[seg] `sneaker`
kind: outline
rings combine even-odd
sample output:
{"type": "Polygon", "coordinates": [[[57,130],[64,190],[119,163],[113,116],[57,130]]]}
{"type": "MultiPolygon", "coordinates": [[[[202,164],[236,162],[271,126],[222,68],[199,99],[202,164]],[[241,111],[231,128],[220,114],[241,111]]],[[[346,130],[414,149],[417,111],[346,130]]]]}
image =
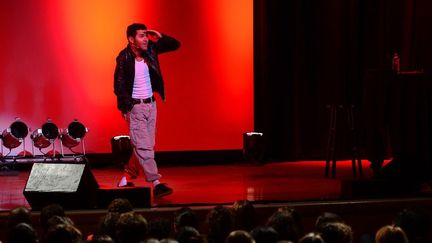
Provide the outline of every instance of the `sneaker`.
{"type": "Polygon", "coordinates": [[[117,187],[132,187],[135,185],[131,182],[128,182],[125,176],[124,175],[117,185],[117,187]]]}
{"type": "Polygon", "coordinates": [[[173,189],[169,187],[164,183],[163,183],[156,185],[153,189],[153,195],[155,198],[159,198],[173,193],[173,189]]]}

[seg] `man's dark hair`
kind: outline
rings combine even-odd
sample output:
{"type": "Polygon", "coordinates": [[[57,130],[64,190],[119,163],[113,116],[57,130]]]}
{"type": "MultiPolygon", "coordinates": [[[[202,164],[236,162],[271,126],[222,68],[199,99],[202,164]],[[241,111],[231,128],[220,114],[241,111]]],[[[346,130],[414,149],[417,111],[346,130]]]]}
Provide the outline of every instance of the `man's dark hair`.
{"type": "Polygon", "coordinates": [[[279,241],[279,234],[276,230],[271,227],[265,226],[261,226],[254,228],[250,233],[251,235],[254,239],[256,243],[275,243],[279,241]]]}
{"type": "Polygon", "coordinates": [[[97,230],[94,235],[107,235],[111,237],[115,242],[118,242],[116,232],[116,226],[117,222],[120,217],[120,214],[116,212],[108,212],[102,219],[99,225],[97,230]]]}
{"type": "Polygon", "coordinates": [[[10,229],[20,223],[26,223],[30,225],[31,225],[31,211],[24,207],[18,207],[13,209],[9,212],[8,219],[8,228],[10,229]]]}
{"type": "Polygon", "coordinates": [[[58,242],[67,243],[81,243],[82,241],[82,235],[80,231],[74,226],[69,224],[60,224],[50,228],[48,231],[44,241],[46,243],[60,243],[58,242]]]}
{"type": "Polygon", "coordinates": [[[271,227],[277,231],[281,240],[287,240],[297,242],[302,234],[302,228],[300,216],[294,209],[286,207],[282,207],[277,211],[268,219],[267,226],[271,227]]]}
{"type": "Polygon", "coordinates": [[[194,228],[189,226],[185,226],[185,227],[180,228],[176,235],[176,240],[180,243],[185,243],[190,242],[194,240],[199,239],[200,235],[200,234],[197,229],[194,228]]]}
{"type": "Polygon", "coordinates": [[[150,238],[154,238],[159,240],[170,237],[171,227],[171,223],[168,219],[162,218],[156,218],[151,220],[150,220],[148,224],[148,237],[150,238]]]}
{"type": "Polygon", "coordinates": [[[92,241],[91,239],[90,243],[114,243],[114,240],[108,235],[94,235],[92,241]]]}
{"type": "Polygon", "coordinates": [[[232,214],[231,210],[221,205],[215,207],[209,212],[207,216],[208,230],[208,242],[223,242],[232,230],[233,222],[232,214]]]}
{"type": "Polygon", "coordinates": [[[344,223],[343,219],[337,214],[332,212],[325,212],[323,213],[317,217],[315,224],[316,229],[317,231],[321,231],[321,230],[326,224],[330,223],[334,223],[338,222],[340,223],[344,223]]]}
{"type": "Polygon", "coordinates": [[[429,226],[430,228],[430,219],[428,213],[424,209],[420,208],[407,208],[398,213],[396,217],[393,221],[395,225],[400,227],[406,234],[408,238],[410,243],[424,242],[427,237],[429,226]]]}
{"type": "Polygon", "coordinates": [[[193,227],[198,230],[198,219],[195,213],[191,208],[187,207],[184,207],[174,212],[174,222],[175,230],[177,231],[181,228],[187,226],[193,227]]]}
{"type": "Polygon", "coordinates": [[[298,242],[301,243],[324,243],[324,240],[319,233],[311,232],[302,237],[298,242]]]}
{"type": "Polygon", "coordinates": [[[147,220],[140,214],[136,214],[132,212],[127,212],[129,213],[124,213],[120,215],[120,217],[117,222],[116,227],[116,231],[118,242],[123,243],[139,243],[147,238],[148,226],[147,220]]]}
{"type": "Polygon", "coordinates": [[[32,226],[26,223],[18,223],[18,224],[11,228],[9,232],[8,233],[8,238],[7,242],[10,243],[37,243],[37,237],[36,232],[32,227],[32,226]]]}
{"type": "Polygon", "coordinates": [[[135,37],[136,35],[137,30],[147,30],[147,28],[144,24],[138,23],[134,23],[130,25],[127,28],[126,35],[127,33],[127,38],[131,37],[135,37]]]}
{"type": "Polygon", "coordinates": [[[108,208],[108,212],[116,212],[121,214],[124,213],[133,211],[133,207],[128,199],[122,198],[116,198],[109,204],[108,208]]]}
{"type": "Polygon", "coordinates": [[[255,241],[251,235],[247,232],[243,230],[234,230],[236,231],[232,231],[228,236],[225,241],[225,243],[255,243],[255,241]]]}
{"type": "Polygon", "coordinates": [[[56,216],[64,217],[66,215],[62,206],[58,204],[50,204],[42,208],[40,215],[40,220],[41,226],[45,232],[48,228],[48,221],[51,217],[56,216]]]}
{"type": "Polygon", "coordinates": [[[255,209],[253,205],[250,201],[246,200],[239,200],[235,202],[234,203],[232,209],[234,221],[234,229],[237,230],[244,230],[249,232],[251,230],[255,227],[255,209]]]}
{"type": "Polygon", "coordinates": [[[351,243],[353,240],[353,236],[351,227],[343,223],[336,222],[334,223],[329,223],[325,225],[324,226],[321,230],[321,235],[324,240],[324,242],[347,243],[351,243]]]}

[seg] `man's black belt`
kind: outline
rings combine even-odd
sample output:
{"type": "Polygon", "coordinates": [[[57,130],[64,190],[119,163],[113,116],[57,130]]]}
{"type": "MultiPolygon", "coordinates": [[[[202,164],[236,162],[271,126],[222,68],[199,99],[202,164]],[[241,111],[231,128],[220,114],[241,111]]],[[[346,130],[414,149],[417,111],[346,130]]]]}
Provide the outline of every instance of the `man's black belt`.
{"type": "Polygon", "coordinates": [[[145,99],[135,99],[134,97],[133,101],[134,99],[134,104],[145,103],[151,103],[155,101],[155,97],[153,96],[145,99]]]}

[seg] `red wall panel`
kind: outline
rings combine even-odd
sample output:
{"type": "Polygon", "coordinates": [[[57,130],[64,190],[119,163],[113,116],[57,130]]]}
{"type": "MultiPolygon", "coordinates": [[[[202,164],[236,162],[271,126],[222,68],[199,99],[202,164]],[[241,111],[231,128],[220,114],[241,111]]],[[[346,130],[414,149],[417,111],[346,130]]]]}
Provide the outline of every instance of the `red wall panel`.
{"type": "Polygon", "coordinates": [[[193,150],[236,149],[242,146],[242,132],[253,130],[253,77],[252,0],[231,1],[227,0],[202,1],[198,0],[171,1],[167,0],[151,1],[136,0],[132,1],[33,1],[18,0],[4,2],[0,11],[0,25],[2,33],[0,40],[0,130],[7,128],[15,117],[20,117],[32,129],[37,129],[49,116],[60,127],[65,127],[76,117],[91,130],[86,136],[86,147],[88,152],[110,152],[109,140],[113,136],[127,133],[126,124],[117,110],[113,90],[113,71],[117,54],[127,43],[125,32],[126,26],[134,22],[141,22],[152,28],[173,36],[181,41],[182,46],[178,51],[161,55],[160,60],[166,83],[167,102],[158,101],[157,150],[162,151],[193,150]]]}

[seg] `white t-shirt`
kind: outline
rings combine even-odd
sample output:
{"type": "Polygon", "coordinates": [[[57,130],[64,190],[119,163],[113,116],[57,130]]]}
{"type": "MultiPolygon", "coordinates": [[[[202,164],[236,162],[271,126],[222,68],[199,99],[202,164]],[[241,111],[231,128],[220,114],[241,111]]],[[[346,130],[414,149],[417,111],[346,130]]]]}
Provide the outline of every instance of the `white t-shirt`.
{"type": "Polygon", "coordinates": [[[135,72],[133,90],[132,94],[132,98],[141,99],[145,99],[150,97],[154,94],[153,93],[151,85],[150,76],[148,65],[144,62],[144,60],[139,61],[135,60],[135,72]]]}

